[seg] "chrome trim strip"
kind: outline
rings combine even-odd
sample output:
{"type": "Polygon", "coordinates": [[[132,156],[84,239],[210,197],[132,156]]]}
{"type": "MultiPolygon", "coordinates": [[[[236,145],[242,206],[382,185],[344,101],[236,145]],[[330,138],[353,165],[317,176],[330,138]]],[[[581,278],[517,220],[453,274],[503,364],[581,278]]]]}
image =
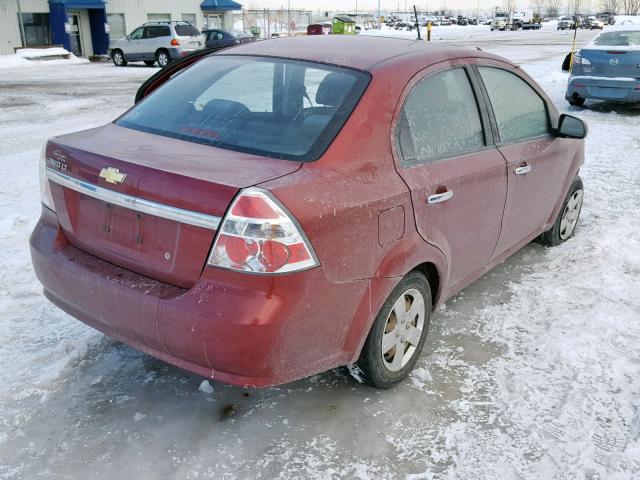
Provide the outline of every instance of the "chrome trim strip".
{"type": "Polygon", "coordinates": [[[222,217],[214,216],[178,208],[113,191],[64,174],[47,166],[47,178],[51,181],[80,193],[106,202],[115,205],[136,211],[186,224],[214,230],[218,229],[222,217]]]}

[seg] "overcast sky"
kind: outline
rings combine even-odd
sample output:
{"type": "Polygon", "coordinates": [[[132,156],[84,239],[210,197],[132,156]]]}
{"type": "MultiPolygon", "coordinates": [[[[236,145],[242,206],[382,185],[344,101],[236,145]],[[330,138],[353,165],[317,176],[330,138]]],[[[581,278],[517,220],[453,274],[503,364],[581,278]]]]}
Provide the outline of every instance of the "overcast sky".
{"type": "MultiPolygon", "coordinates": [[[[291,0],[291,9],[297,9],[354,11],[356,7],[356,0],[291,0]]],[[[415,3],[418,8],[432,10],[441,9],[444,4],[446,9],[458,10],[459,9],[472,11],[476,9],[478,0],[407,0],[406,4],[409,9],[415,3]]],[[[276,8],[287,8],[288,0],[236,0],[247,9],[276,8]]],[[[405,6],[405,0],[381,0],[381,9],[397,10],[398,6],[403,10],[405,6]]],[[[372,11],[376,9],[378,4],[377,0],[357,0],[357,7],[359,11],[363,10],[372,11]]],[[[503,5],[503,0],[479,0],[480,9],[489,9],[503,5]]],[[[529,8],[530,2],[526,0],[516,0],[517,9],[529,8]]]]}

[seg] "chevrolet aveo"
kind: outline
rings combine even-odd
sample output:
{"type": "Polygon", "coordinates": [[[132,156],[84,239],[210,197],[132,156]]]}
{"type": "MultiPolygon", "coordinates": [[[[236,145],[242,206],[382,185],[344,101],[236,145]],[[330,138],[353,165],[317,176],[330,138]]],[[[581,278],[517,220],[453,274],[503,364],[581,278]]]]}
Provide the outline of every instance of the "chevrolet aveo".
{"type": "Polygon", "coordinates": [[[250,44],[176,63],[146,83],[139,102],[112,124],[50,139],[41,158],[42,215],[30,239],[33,264],[47,298],[66,312],[110,336],[165,361],[209,378],[245,386],[265,386],[284,383],[340,366],[370,385],[387,389],[407,376],[423,349],[433,309],[533,239],[556,246],[574,233],[582,203],[583,187],[577,172],[583,162],[586,127],[578,118],[558,114],[550,100],[531,78],[509,61],[481,51],[394,39],[329,36],[272,40],[250,44]]]}

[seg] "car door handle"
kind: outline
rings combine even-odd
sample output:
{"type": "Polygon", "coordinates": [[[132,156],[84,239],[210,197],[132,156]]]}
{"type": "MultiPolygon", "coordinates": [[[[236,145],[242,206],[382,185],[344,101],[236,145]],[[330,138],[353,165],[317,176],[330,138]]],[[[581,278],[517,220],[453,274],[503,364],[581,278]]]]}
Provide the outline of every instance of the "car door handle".
{"type": "Polygon", "coordinates": [[[453,191],[449,190],[442,193],[436,193],[438,194],[430,195],[427,199],[427,203],[430,204],[435,204],[444,202],[452,198],[453,196],[453,191]]]}
{"type": "Polygon", "coordinates": [[[533,168],[529,165],[525,165],[515,168],[515,174],[518,175],[523,175],[530,172],[532,169],[533,168]]]}

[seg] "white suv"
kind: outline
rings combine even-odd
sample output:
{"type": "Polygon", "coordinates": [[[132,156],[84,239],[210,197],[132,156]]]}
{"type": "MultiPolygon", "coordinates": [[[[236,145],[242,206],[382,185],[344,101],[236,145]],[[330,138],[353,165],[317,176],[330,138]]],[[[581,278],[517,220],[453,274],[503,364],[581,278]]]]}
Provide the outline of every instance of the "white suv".
{"type": "Polygon", "coordinates": [[[128,62],[137,61],[144,61],[148,66],[152,66],[157,61],[160,66],[164,67],[172,61],[176,60],[205,47],[205,40],[203,36],[191,23],[183,21],[173,21],[169,22],[153,22],[147,23],[136,29],[132,33],[121,39],[110,42],[110,55],[115,65],[120,66],[126,66],[128,62]]]}

